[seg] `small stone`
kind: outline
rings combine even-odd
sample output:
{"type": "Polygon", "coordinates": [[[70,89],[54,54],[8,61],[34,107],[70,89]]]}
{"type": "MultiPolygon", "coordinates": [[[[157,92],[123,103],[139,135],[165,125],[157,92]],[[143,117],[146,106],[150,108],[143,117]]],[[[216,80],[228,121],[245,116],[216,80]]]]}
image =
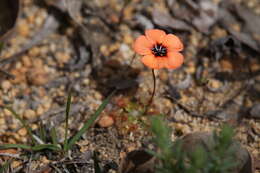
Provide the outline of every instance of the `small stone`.
{"type": "Polygon", "coordinates": [[[39,106],[36,111],[37,115],[42,115],[44,112],[44,110],[42,106],[39,106]]]}
{"type": "Polygon", "coordinates": [[[159,74],[159,78],[163,81],[167,81],[169,77],[168,74],[168,72],[164,71],[160,71],[159,74]]]}
{"type": "Polygon", "coordinates": [[[213,80],[208,81],[210,82],[208,83],[211,88],[216,89],[220,88],[222,85],[222,83],[220,81],[212,79],[213,80]]]}
{"type": "Polygon", "coordinates": [[[255,63],[251,65],[250,64],[250,68],[252,72],[256,72],[260,70],[260,65],[255,63]]]}
{"type": "Polygon", "coordinates": [[[51,105],[51,101],[49,100],[45,100],[47,101],[43,104],[43,108],[46,110],[50,109],[51,105]]]}
{"type": "Polygon", "coordinates": [[[10,89],[12,85],[8,80],[4,80],[1,84],[1,88],[5,91],[9,90],[10,89]]]}
{"type": "Polygon", "coordinates": [[[109,56],[109,51],[107,45],[101,45],[100,50],[101,53],[105,56],[109,56]]]}
{"type": "Polygon", "coordinates": [[[33,65],[32,64],[30,57],[29,59],[29,56],[26,55],[22,57],[22,63],[25,67],[29,67],[33,65]]]}
{"type": "Polygon", "coordinates": [[[28,24],[24,21],[22,23],[21,21],[18,25],[17,29],[18,33],[24,37],[28,37],[28,36],[30,33],[30,29],[28,24]]]}
{"type": "Polygon", "coordinates": [[[113,13],[114,14],[109,15],[109,18],[112,23],[118,23],[119,22],[119,18],[118,15],[117,15],[113,13]]]}
{"type": "Polygon", "coordinates": [[[128,153],[134,151],[136,149],[135,145],[131,145],[126,148],[126,149],[128,153]]]}
{"type": "Polygon", "coordinates": [[[124,19],[127,20],[131,20],[132,16],[133,18],[133,13],[135,9],[134,8],[132,5],[128,5],[128,7],[127,5],[124,11],[123,10],[124,14],[124,19]]]}
{"type": "Polygon", "coordinates": [[[213,33],[213,37],[212,35],[213,39],[218,39],[226,36],[227,35],[227,31],[221,28],[217,27],[215,29],[214,27],[213,33]]]}
{"type": "Polygon", "coordinates": [[[251,117],[256,118],[258,118],[259,120],[260,116],[260,103],[256,104],[255,104],[250,111],[250,113],[251,117]]]}
{"type": "Polygon", "coordinates": [[[221,60],[220,61],[220,65],[223,72],[232,72],[233,70],[233,65],[232,64],[229,60],[223,59],[221,60]]]}
{"type": "Polygon", "coordinates": [[[99,92],[95,92],[94,94],[94,98],[97,100],[101,100],[102,98],[102,96],[99,92]]]}
{"type": "Polygon", "coordinates": [[[194,74],[196,71],[196,67],[194,63],[192,62],[190,62],[186,65],[189,67],[185,69],[186,72],[190,74],[194,74]]]}
{"type": "Polygon", "coordinates": [[[85,85],[89,85],[90,81],[88,78],[87,79],[83,79],[83,84],[85,85]]]}
{"type": "Polygon", "coordinates": [[[37,58],[33,60],[33,66],[36,68],[42,68],[44,64],[42,60],[38,58],[37,58]]]}
{"type": "Polygon", "coordinates": [[[0,126],[4,125],[5,123],[5,119],[4,118],[0,118],[0,126]]]}
{"type": "Polygon", "coordinates": [[[183,134],[187,134],[191,132],[190,128],[186,125],[178,124],[176,124],[175,129],[175,130],[181,132],[181,136],[183,134]]]}
{"type": "Polygon", "coordinates": [[[21,136],[26,136],[27,134],[27,130],[24,128],[20,128],[22,129],[18,130],[18,134],[21,136]]]}
{"type": "Polygon", "coordinates": [[[119,43],[116,43],[109,46],[109,52],[111,53],[117,51],[119,49],[120,45],[119,43]]]}
{"type": "Polygon", "coordinates": [[[49,161],[46,156],[43,156],[41,160],[41,162],[45,164],[49,164],[50,163],[50,159],[49,161]]]}
{"type": "Polygon", "coordinates": [[[36,85],[40,86],[46,84],[49,80],[49,76],[47,72],[42,68],[33,68],[29,70],[27,74],[27,78],[28,82],[34,85],[36,85]]]}
{"type": "Polygon", "coordinates": [[[24,117],[27,119],[32,119],[36,117],[36,114],[34,110],[29,109],[24,112],[24,117]]]}
{"type": "MultiPolygon", "coordinates": [[[[3,100],[0,100],[0,107],[3,106],[4,102],[3,104],[3,100]]],[[[1,112],[0,115],[1,117],[1,112]]]]}
{"type": "Polygon", "coordinates": [[[17,69],[13,69],[11,72],[11,74],[12,74],[16,77],[12,80],[10,81],[14,84],[19,84],[25,82],[26,80],[25,72],[28,70],[24,68],[15,68],[17,69]]]}
{"type": "MultiPolygon", "coordinates": [[[[29,24],[33,24],[33,23],[35,20],[35,15],[29,15],[27,18],[27,22],[28,20],[29,24]]],[[[26,1],[27,0],[25,0],[25,1],[26,1]]]]}
{"type": "Polygon", "coordinates": [[[134,40],[133,41],[133,37],[128,34],[125,34],[123,40],[124,38],[124,43],[131,45],[132,44],[134,40]]]}
{"type": "Polygon", "coordinates": [[[231,24],[232,29],[238,32],[241,32],[241,26],[237,23],[232,25],[231,24]]]}
{"type": "MultiPolygon", "coordinates": [[[[32,47],[34,48],[30,49],[28,54],[30,55],[28,56],[36,57],[40,55],[41,51],[39,47],[32,47]]],[[[35,59],[36,62],[40,60],[41,59],[36,58],[38,59],[35,59]]]]}
{"type": "Polygon", "coordinates": [[[18,123],[13,123],[8,125],[9,127],[9,128],[13,129],[17,129],[19,127],[18,123]]]}
{"type": "Polygon", "coordinates": [[[70,57],[71,56],[67,53],[62,52],[58,52],[57,54],[56,52],[56,57],[58,61],[60,64],[67,63],[69,61],[70,57]]]}
{"type": "Polygon", "coordinates": [[[12,114],[9,110],[5,109],[3,111],[5,116],[12,116],[12,114]]]}
{"type": "Polygon", "coordinates": [[[39,128],[37,124],[32,124],[31,126],[32,130],[35,130],[39,128]]]}
{"type": "Polygon", "coordinates": [[[99,119],[98,124],[100,127],[109,127],[113,125],[114,123],[114,121],[112,117],[107,115],[106,115],[104,116],[103,116],[99,119]]]}
{"type": "Polygon", "coordinates": [[[12,138],[8,138],[7,142],[8,140],[8,143],[13,144],[17,143],[17,141],[16,140],[12,138]]]}
{"type": "Polygon", "coordinates": [[[11,167],[14,168],[20,167],[19,166],[23,163],[20,161],[12,161],[11,163],[11,167]]]}

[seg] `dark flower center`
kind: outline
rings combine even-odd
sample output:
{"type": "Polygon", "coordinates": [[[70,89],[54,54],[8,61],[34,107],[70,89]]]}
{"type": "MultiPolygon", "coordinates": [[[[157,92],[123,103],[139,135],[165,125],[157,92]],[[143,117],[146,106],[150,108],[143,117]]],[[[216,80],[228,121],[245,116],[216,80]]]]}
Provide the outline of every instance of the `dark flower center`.
{"type": "Polygon", "coordinates": [[[156,44],[152,49],[152,53],[157,57],[161,57],[166,56],[167,52],[167,48],[161,44],[156,44]]]}

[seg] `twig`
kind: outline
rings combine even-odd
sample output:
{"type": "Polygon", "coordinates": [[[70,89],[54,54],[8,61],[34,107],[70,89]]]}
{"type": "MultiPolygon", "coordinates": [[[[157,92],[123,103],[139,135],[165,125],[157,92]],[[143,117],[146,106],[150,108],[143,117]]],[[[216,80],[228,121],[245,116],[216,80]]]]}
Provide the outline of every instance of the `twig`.
{"type": "Polygon", "coordinates": [[[184,105],[180,103],[177,99],[167,96],[164,96],[169,99],[173,102],[177,104],[183,111],[189,115],[190,115],[197,118],[205,118],[211,120],[213,120],[212,117],[204,116],[197,113],[191,110],[184,105]]]}
{"type": "Polygon", "coordinates": [[[14,79],[15,77],[15,76],[1,69],[0,68],[0,73],[4,74],[7,78],[14,79]]]}
{"type": "Polygon", "coordinates": [[[217,120],[219,120],[219,118],[215,116],[217,112],[222,111],[227,108],[230,101],[232,101],[242,93],[242,91],[247,90],[249,86],[247,82],[246,84],[237,90],[233,95],[217,108],[216,109],[214,114],[210,114],[210,117],[208,113],[213,111],[209,111],[205,113],[204,114],[204,115],[199,114],[191,110],[184,105],[182,104],[176,99],[172,97],[166,96],[165,97],[169,99],[173,102],[175,103],[183,110],[189,115],[198,118],[202,118],[207,119],[212,121],[217,120]]]}

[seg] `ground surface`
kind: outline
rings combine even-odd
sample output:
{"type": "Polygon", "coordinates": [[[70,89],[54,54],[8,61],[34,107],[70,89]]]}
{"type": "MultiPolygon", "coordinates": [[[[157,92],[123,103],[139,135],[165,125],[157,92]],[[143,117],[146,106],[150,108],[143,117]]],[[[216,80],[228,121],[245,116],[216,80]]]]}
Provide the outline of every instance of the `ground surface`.
{"type": "MultiPolygon", "coordinates": [[[[90,156],[92,151],[98,151],[103,165],[117,166],[128,152],[151,145],[151,138],[148,131],[138,122],[147,120],[150,115],[157,114],[164,114],[168,123],[173,129],[172,140],[195,131],[211,131],[219,127],[224,122],[231,124],[237,131],[237,138],[252,154],[255,159],[260,158],[260,39],[259,27],[260,23],[260,7],[256,0],[242,1],[231,1],[225,2],[220,0],[204,1],[178,1],[173,0],[163,1],[133,0],[124,5],[123,1],[112,0],[108,1],[102,0],[84,1],[79,15],[72,19],[68,13],[60,11],[58,8],[36,3],[29,0],[23,0],[21,14],[17,24],[17,33],[6,45],[2,52],[0,60],[6,59],[23,49],[24,45],[38,39],[38,43],[17,58],[14,63],[9,63],[0,67],[16,77],[12,79],[1,75],[0,105],[12,105],[13,109],[29,122],[35,131],[42,125],[47,131],[53,126],[57,127],[60,143],[64,138],[64,126],[65,106],[69,87],[73,92],[71,115],[69,126],[70,130],[70,135],[75,133],[98,107],[114,87],[126,86],[126,88],[115,95],[101,116],[108,117],[105,122],[113,120],[109,127],[100,127],[100,121],[83,136],[72,154],[74,160],[85,158],[86,162],[77,165],[73,170],[85,172],[93,166],[90,156]],[[184,65],[177,70],[156,70],[156,94],[148,116],[139,116],[138,112],[149,99],[152,89],[152,76],[151,70],[147,68],[136,58],[131,66],[129,66],[133,55],[132,45],[135,38],[149,28],[159,28],[179,36],[182,40],[185,46],[183,53],[185,57],[184,65]],[[46,24],[46,20],[53,20],[50,25],[46,24]]],[[[26,143],[28,139],[27,132],[15,118],[5,109],[0,109],[0,143],[26,143]]],[[[57,161],[53,155],[47,153],[38,155],[38,161],[24,162],[18,159],[13,161],[12,166],[13,170],[19,171],[28,169],[37,170],[57,161]]],[[[56,164],[57,169],[63,170],[62,165],[56,164]]]]}

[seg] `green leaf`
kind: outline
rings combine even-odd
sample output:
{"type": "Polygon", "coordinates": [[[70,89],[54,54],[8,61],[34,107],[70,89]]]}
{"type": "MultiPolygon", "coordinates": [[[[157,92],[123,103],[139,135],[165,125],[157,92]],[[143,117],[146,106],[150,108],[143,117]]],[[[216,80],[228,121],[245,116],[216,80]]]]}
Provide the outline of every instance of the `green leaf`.
{"type": "Polygon", "coordinates": [[[7,162],[3,164],[4,165],[0,167],[0,173],[4,173],[8,171],[7,170],[11,162],[9,161],[7,161],[7,162]]]}
{"type": "Polygon", "coordinates": [[[45,150],[43,149],[56,150],[54,151],[60,150],[60,147],[56,146],[58,145],[48,144],[40,144],[32,147],[27,145],[21,144],[1,144],[0,147],[0,149],[5,149],[16,148],[35,151],[45,150]]]}
{"type": "Polygon", "coordinates": [[[65,122],[66,120],[65,124],[66,122],[65,127],[65,132],[64,147],[64,151],[67,151],[68,149],[68,138],[67,140],[68,136],[67,138],[68,134],[68,125],[69,115],[71,104],[71,94],[72,94],[70,90],[68,96],[67,100],[66,109],[66,113],[65,122]]]}
{"type": "Polygon", "coordinates": [[[97,154],[97,153],[95,150],[94,153],[93,157],[94,163],[94,167],[95,173],[102,173],[102,172],[101,168],[99,164],[99,160],[97,154]]]}
{"type": "Polygon", "coordinates": [[[0,144],[0,149],[4,149],[17,148],[28,150],[31,150],[32,148],[32,147],[27,145],[21,144],[0,144]]]}
{"type": "Polygon", "coordinates": [[[47,149],[51,150],[58,151],[61,149],[59,146],[52,144],[41,144],[39,145],[33,146],[32,149],[34,151],[38,151],[47,149]]]}
{"type": "Polygon", "coordinates": [[[54,145],[58,145],[58,140],[56,131],[55,127],[52,127],[51,130],[51,134],[52,142],[54,145]]]}
{"type": "Polygon", "coordinates": [[[40,138],[45,144],[46,140],[46,133],[42,123],[41,121],[39,126],[40,134],[40,138]]]}
{"type": "Polygon", "coordinates": [[[30,137],[34,145],[35,143],[35,139],[34,139],[32,134],[32,130],[29,126],[26,121],[21,118],[12,108],[8,107],[3,107],[6,109],[11,112],[14,117],[18,120],[20,121],[24,128],[26,128],[26,130],[27,130],[30,137]]]}
{"type": "Polygon", "coordinates": [[[151,155],[152,155],[158,158],[159,159],[163,159],[163,156],[162,156],[156,152],[151,150],[144,150],[151,155]]]}
{"type": "Polygon", "coordinates": [[[70,140],[66,149],[69,150],[80,138],[91,126],[95,121],[101,113],[105,108],[114,94],[116,93],[116,90],[114,90],[102,103],[96,111],[91,117],[77,133],[75,136],[73,136],[71,140],[70,140]]]}
{"type": "Polygon", "coordinates": [[[161,150],[163,154],[167,156],[171,153],[172,147],[171,134],[171,130],[164,122],[161,117],[157,116],[155,116],[151,118],[151,130],[155,136],[154,140],[155,142],[161,150]]]}

